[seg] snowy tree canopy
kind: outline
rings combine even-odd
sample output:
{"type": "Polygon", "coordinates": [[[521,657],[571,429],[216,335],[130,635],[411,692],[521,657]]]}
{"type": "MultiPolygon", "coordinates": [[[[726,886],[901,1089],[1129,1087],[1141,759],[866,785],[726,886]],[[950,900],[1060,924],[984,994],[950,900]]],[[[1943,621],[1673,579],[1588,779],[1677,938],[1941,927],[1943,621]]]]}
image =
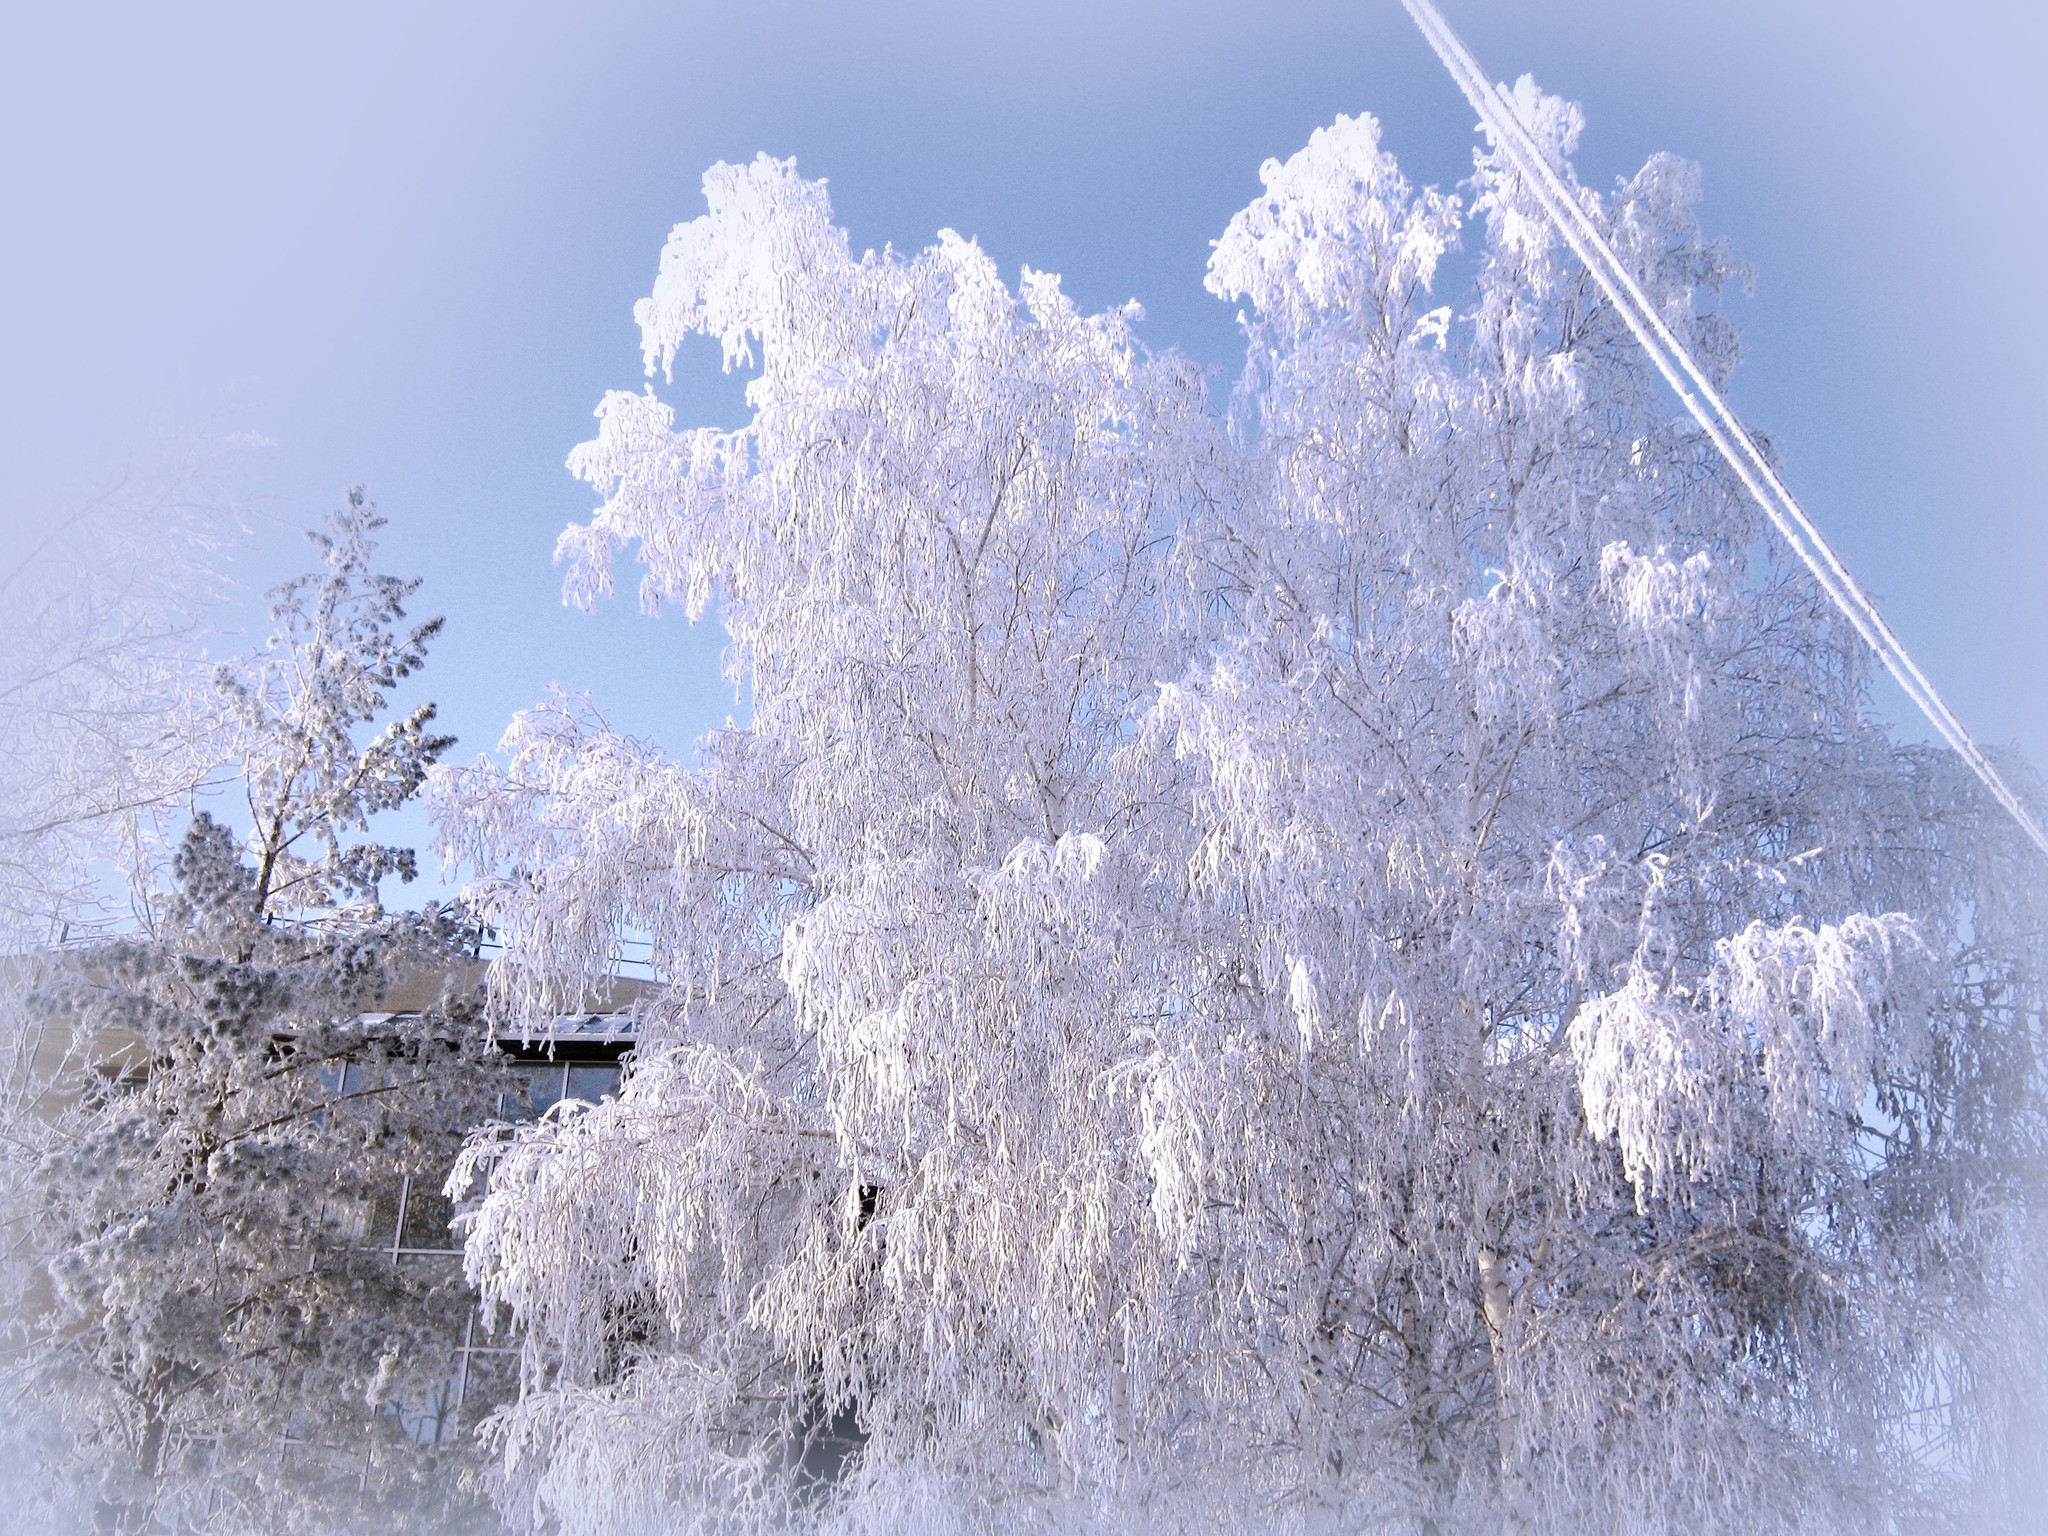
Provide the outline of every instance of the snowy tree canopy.
{"type": "MultiPolygon", "coordinates": [[[[470,1149],[488,1191],[468,1232],[469,1274],[526,1349],[526,1392],[495,1424],[517,1510],[575,1533],[820,1525],[840,1530],[1769,1530],[1930,1520],[1990,1465],[2014,1363],[2002,1340],[2039,1285],[2023,1261],[2039,1135],[2038,919],[2018,855],[1948,760],[1893,744],[1869,716],[1857,643],[1805,579],[1767,558],[1760,521],[1508,170],[1483,154],[1458,197],[1411,188],[1362,117],[1338,119],[1282,164],[1214,245],[1208,286],[1243,309],[1247,364],[1220,417],[1191,363],[1135,344],[1132,308],[1091,316],[1029,268],[1013,291],[971,241],[854,257],[819,185],[769,157],[706,174],[707,214],[675,229],[639,317],[650,374],[702,334],[751,375],[743,427],[682,429],[654,392],[609,394],[571,463],[604,503],[560,542],[575,600],[607,594],[620,550],[640,563],[642,602],[720,614],[753,722],[705,736],[694,766],[665,758],[564,696],[517,719],[495,758],[436,775],[444,851],[487,874],[472,891],[505,937],[498,1001],[530,1018],[571,1003],[605,972],[621,932],[648,934],[664,976],[621,1098],[470,1149]]],[[[1671,323],[1721,377],[1738,349],[1717,298],[1742,272],[1696,225],[1697,172],[1662,155],[1588,208],[1671,323]]],[[[1523,82],[1516,109],[1561,156],[1580,117],[1523,82]]]]}

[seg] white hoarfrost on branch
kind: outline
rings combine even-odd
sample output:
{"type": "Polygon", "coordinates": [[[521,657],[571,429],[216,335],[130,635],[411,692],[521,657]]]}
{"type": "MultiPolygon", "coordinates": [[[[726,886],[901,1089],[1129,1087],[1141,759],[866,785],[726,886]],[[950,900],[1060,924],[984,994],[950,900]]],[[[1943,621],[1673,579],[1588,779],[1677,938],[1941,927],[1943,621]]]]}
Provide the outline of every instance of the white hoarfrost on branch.
{"type": "Polygon", "coordinates": [[[215,561],[232,525],[188,468],[116,484],[32,530],[0,562],[0,833],[0,950],[12,953],[96,932],[128,914],[109,902],[128,895],[122,876],[140,887],[188,812],[192,796],[226,756],[203,648],[211,606],[223,593],[215,561]]]}
{"type": "MultiPolygon", "coordinates": [[[[675,230],[640,318],[651,373],[700,333],[751,374],[745,426],[681,430],[654,392],[610,394],[572,463],[604,503],[560,542],[575,600],[607,593],[616,551],[639,559],[644,603],[718,609],[753,721],[705,736],[693,767],[615,734],[588,705],[559,697],[516,722],[498,757],[436,775],[443,852],[482,873],[473,893],[506,937],[499,1001],[539,1018],[602,978],[623,932],[648,937],[661,976],[620,1098],[470,1144],[469,1274],[525,1349],[525,1391],[494,1422],[515,1511],[563,1530],[1815,1530],[1939,1519],[1994,1459],[2020,1313],[2038,1300],[2020,1245],[2040,1136],[2038,911],[1952,763],[1893,743],[1869,717],[1858,643],[1802,574],[1767,562],[1758,517],[1510,170],[1483,154],[1460,198],[1411,189],[1362,116],[1319,130],[1216,242],[1208,286],[1244,308],[1247,367],[1220,420],[1189,362],[1136,345],[1133,307],[1091,317],[1029,268],[1013,291],[971,241],[854,257],[818,185],[768,157],[706,175],[707,214],[675,230]],[[1470,242],[1470,291],[1439,303],[1442,258],[1470,242]]],[[[1696,173],[1666,156],[1586,206],[1717,378],[1738,354],[1717,296],[1741,271],[1695,224],[1696,173]]],[[[1578,113],[1524,86],[1517,99],[1547,144],[1569,150],[1578,113]]]]}

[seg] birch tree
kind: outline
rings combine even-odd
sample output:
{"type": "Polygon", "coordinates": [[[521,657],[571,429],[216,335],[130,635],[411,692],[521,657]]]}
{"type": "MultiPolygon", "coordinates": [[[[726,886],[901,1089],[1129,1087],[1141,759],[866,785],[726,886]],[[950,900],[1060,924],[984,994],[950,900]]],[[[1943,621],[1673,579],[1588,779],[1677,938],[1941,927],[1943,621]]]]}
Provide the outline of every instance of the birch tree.
{"type": "MultiPolygon", "coordinates": [[[[1365,117],[1339,119],[1282,163],[1214,245],[1208,287],[1242,309],[1247,365],[1219,416],[1191,364],[1134,342],[1135,307],[1089,316],[1028,267],[1013,290],[971,241],[854,257],[819,185],[769,157],[708,172],[705,215],[675,228],[639,317],[650,376],[702,334],[751,375],[741,428],[683,428],[654,392],[608,394],[572,463],[603,503],[560,541],[572,599],[606,596],[621,550],[639,562],[642,604],[719,613],[754,714],[678,762],[611,730],[590,701],[557,696],[515,721],[496,755],[436,778],[442,840],[507,944],[492,981],[499,1007],[538,1018],[604,974],[621,931],[649,935],[663,976],[620,1098],[469,1149],[468,1272],[525,1350],[525,1391],[493,1421],[516,1512],[551,1530],[1805,1530],[1938,1528],[1993,1471],[2041,1287],[2025,1246],[2040,1173],[2040,880],[1945,758],[1892,741],[1873,715],[1858,645],[1803,577],[1769,555],[1762,524],[1508,169],[1483,153],[1457,196],[1412,188],[1365,117]]],[[[1586,205],[1672,324],[1721,377],[1739,355],[1720,297],[1745,274],[1696,223],[1697,171],[1663,155],[1586,205]]],[[[1524,80],[1516,109],[1561,157],[1581,119],[1524,80]]]]}
{"type": "Polygon", "coordinates": [[[204,651],[210,608],[222,593],[215,559],[229,531],[227,518],[191,470],[175,470],[118,483],[42,524],[22,529],[16,546],[0,563],[0,607],[8,626],[0,645],[0,943],[10,954],[103,929],[124,914],[107,909],[130,874],[145,884],[223,752],[204,651]]]}

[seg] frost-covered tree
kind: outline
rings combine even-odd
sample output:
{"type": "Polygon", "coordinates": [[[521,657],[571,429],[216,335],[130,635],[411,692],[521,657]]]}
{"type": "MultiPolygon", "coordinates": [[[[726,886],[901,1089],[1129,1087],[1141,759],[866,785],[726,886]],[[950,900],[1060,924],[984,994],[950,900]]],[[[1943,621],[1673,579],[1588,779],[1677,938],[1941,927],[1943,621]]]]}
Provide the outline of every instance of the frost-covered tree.
{"type": "MultiPolygon", "coordinates": [[[[853,257],[819,186],[768,157],[706,175],[707,214],[674,230],[639,316],[650,373],[701,333],[752,374],[741,428],[680,430],[655,393],[609,395],[573,464],[604,504],[560,543],[576,599],[608,592],[615,551],[636,551],[643,603],[719,609],[753,722],[703,737],[695,765],[666,759],[565,697],[518,718],[495,759],[436,773],[445,851],[486,873],[474,890],[507,942],[493,981],[503,1007],[545,1015],[603,973],[622,929],[648,934],[665,977],[620,1099],[472,1147],[469,1273],[525,1342],[525,1392],[493,1422],[517,1508],[546,1529],[1746,1531],[1938,1527],[1995,1466],[2042,1291],[2027,1245],[2042,1153],[2039,875],[1946,758],[1892,742],[1871,715],[1857,642],[1803,577],[1769,555],[1761,522],[1507,167],[1483,153],[1460,197],[1411,188],[1362,116],[1320,130],[1221,235],[1207,281],[1243,309],[1247,366],[1220,420],[1189,363],[1136,345],[1130,309],[1086,317],[1040,272],[1011,289],[970,241],[853,257]],[[1466,288],[1433,291],[1460,246],[1466,288]]],[[[1738,354],[1718,297],[1742,273],[1695,222],[1696,171],[1662,156],[1607,194],[1577,193],[1667,317],[1719,376],[1738,354]]],[[[1580,118],[1524,81],[1515,106],[1561,158],[1580,118]]]]}
{"type": "Polygon", "coordinates": [[[230,522],[196,470],[184,468],[137,475],[23,529],[0,562],[0,612],[7,622],[0,640],[0,949],[13,954],[105,927],[107,901],[127,874],[142,875],[162,854],[224,750],[203,647],[211,602],[221,594],[215,562],[230,522]]]}
{"type": "MultiPolygon", "coordinates": [[[[402,1259],[390,1227],[409,1180],[442,1180],[466,1131],[495,1114],[505,1077],[472,999],[456,985],[418,1012],[378,1012],[394,985],[459,978],[463,933],[447,913],[386,914],[377,900],[380,876],[412,873],[410,853],[360,839],[373,815],[409,800],[452,739],[433,733],[431,704],[385,724],[388,690],[418,668],[439,623],[402,623],[414,582],[374,574],[370,564],[380,520],[358,492],[314,539],[323,568],[272,593],[274,632],[261,654],[220,671],[223,731],[247,794],[247,839],[202,811],[171,859],[153,930],[69,950],[24,1004],[46,1047],[25,1108],[7,1127],[16,1159],[9,1242],[29,1261],[5,1374],[19,1485],[0,1528],[116,1531],[461,1530],[489,1520],[467,1444],[438,1445],[419,1420],[444,1407],[473,1299],[451,1259],[402,1259]]],[[[418,1200],[405,1247],[448,1247],[447,1215],[418,1200]]]]}

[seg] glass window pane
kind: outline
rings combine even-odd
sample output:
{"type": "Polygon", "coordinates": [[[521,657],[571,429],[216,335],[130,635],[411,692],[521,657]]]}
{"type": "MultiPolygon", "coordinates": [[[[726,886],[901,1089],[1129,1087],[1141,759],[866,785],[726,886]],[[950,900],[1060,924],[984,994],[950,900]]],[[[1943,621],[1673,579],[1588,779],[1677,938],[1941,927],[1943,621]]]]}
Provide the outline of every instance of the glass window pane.
{"type": "Polygon", "coordinates": [[[414,1397],[395,1404],[394,1409],[403,1433],[417,1445],[434,1445],[453,1438],[456,1382],[450,1379],[434,1383],[414,1397]]]}
{"type": "Polygon", "coordinates": [[[617,1093],[621,1070],[616,1063],[596,1063],[570,1066],[567,1076],[567,1097],[594,1104],[617,1093]]]}
{"type": "Polygon", "coordinates": [[[432,1179],[416,1179],[412,1184],[405,1211],[401,1248],[447,1250],[458,1246],[449,1229],[454,1213],[453,1206],[432,1179]]]}
{"type": "Polygon", "coordinates": [[[543,1114],[563,1097],[566,1066],[554,1063],[544,1063],[527,1070],[531,1113],[536,1116],[543,1114]]]}
{"type": "Polygon", "coordinates": [[[519,1121],[537,1118],[562,1097],[565,1068],[561,1063],[521,1062],[514,1065],[510,1074],[515,1087],[505,1096],[500,1112],[505,1119],[519,1121]]]}
{"type": "Polygon", "coordinates": [[[362,1246],[373,1249],[388,1250],[393,1246],[401,1213],[400,1206],[401,1185],[394,1182],[368,1191],[368,1198],[363,1202],[368,1212],[360,1241],[362,1246]]]}
{"type": "Polygon", "coordinates": [[[368,1198],[333,1195],[323,1201],[320,1216],[320,1230],[324,1240],[345,1247],[361,1247],[371,1244],[370,1232],[374,1214],[372,1202],[368,1198]]]}

